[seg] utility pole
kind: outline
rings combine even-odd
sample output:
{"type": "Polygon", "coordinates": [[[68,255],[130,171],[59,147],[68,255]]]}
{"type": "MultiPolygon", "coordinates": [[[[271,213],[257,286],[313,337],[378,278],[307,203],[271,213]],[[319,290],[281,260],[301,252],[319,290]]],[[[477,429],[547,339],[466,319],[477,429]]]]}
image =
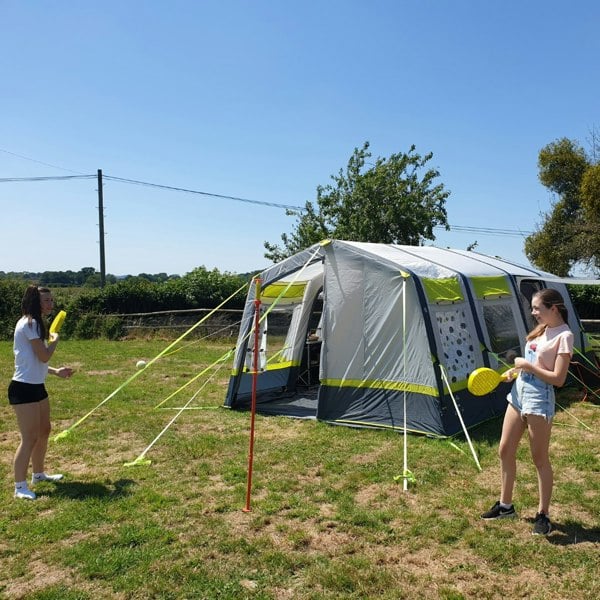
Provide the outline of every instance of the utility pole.
{"type": "Polygon", "coordinates": [[[98,169],[97,173],[98,179],[98,199],[99,221],[99,233],[100,255],[100,269],[101,287],[105,287],[106,278],[105,261],[104,230],[104,221],[103,198],[103,187],[102,170],[98,169]]]}

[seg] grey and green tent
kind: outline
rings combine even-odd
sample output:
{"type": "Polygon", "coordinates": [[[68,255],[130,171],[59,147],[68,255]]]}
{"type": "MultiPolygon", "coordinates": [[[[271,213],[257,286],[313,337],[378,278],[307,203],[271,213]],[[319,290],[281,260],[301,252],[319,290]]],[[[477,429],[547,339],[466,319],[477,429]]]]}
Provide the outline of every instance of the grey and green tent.
{"type": "MultiPolygon", "coordinates": [[[[405,430],[436,436],[450,436],[462,430],[457,408],[467,428],[504,413],[508,384],[501,384],[495,392],[482,397],[473,396],[467,389],[468,374],[482,365],[502,372],[516,355],[522,355],[525,336],[531,328],[530,301],[534,292],[547,286],[559,290],[565,299],[577,349],[586,352],[586,338],[567,292],[566,280],[544,272],[474,252],[423,246],[363,243],[333,240],[320,243],[264,270],[260,276],[260,372],[256,379],[256,399],[258,412],[315,418],[338,425],[405,430]]],[[[232,408],[249,408],[252,395],[252,355],[256,287],[251,285],[242,320],[225,405],[232,408]]]]}

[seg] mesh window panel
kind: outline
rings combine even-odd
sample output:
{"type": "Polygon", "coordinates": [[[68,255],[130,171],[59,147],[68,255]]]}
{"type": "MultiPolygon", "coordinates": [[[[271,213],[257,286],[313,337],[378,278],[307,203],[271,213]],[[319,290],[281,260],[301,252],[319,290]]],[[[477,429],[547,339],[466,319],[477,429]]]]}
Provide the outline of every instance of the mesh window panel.
{"type": "Polygon", "coordinates": [[[442,347],[445,365],[451,383],[467,379],[470,373],[475,367],[475,349],[476,345],[470,331],[466,314],[464,309],[453,309],[451,310],[441,310],[436,312],[438,331],[442,347]]]}
{"type": "Polygon", "coordinates": [[[508,304],[495,303],[488,305],[484,304],[483,309],[484,318],[490,340],[491,350],[499,356],[504,363],[511,364],[514,362],[514,358],[520,354],[520,342],[513,311],[512,305],[508,304]]]}

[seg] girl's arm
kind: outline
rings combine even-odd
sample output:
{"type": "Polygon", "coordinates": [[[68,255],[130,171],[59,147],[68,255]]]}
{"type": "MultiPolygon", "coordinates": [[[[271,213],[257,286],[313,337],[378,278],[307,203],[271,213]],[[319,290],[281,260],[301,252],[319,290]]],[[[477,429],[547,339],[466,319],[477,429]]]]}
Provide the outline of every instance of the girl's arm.
{"type": "Polygon", "coordinates": [[[47,363],[50,359],[55,351],[58,340],[58,334],[51,334],[51,340],[47,347],[40,338],[30,340],[34,353],[38,359],[42,362],[47,363]]]}
{"type": "Polygon", "coordinates": [[[556,387],[562,387],[566,380],[570,363],[571,356],[567,353],[562,353],[557,355],[553,370],[548,370],[534,364],[530,363],[525,359],[521,357],[515,358],[515,368],[519,368],[523,371],[528,372],[545,382],[556,387]]]}

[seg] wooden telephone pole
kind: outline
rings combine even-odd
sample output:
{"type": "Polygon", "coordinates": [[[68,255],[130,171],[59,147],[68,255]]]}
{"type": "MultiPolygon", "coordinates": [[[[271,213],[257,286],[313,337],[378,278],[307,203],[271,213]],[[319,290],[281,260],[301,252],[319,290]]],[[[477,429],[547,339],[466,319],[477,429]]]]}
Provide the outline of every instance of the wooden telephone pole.
{"type": "Polygon", "coordinates": [[[101,287],[105,287],[106,277],[105,261],[104,230],[104,221],[103,198],[103,187],[102,170],[98,169],[97,173],[98,179],[98,199],[99,221],[99,234],[100,256],[100,269],[101,287]]]}

